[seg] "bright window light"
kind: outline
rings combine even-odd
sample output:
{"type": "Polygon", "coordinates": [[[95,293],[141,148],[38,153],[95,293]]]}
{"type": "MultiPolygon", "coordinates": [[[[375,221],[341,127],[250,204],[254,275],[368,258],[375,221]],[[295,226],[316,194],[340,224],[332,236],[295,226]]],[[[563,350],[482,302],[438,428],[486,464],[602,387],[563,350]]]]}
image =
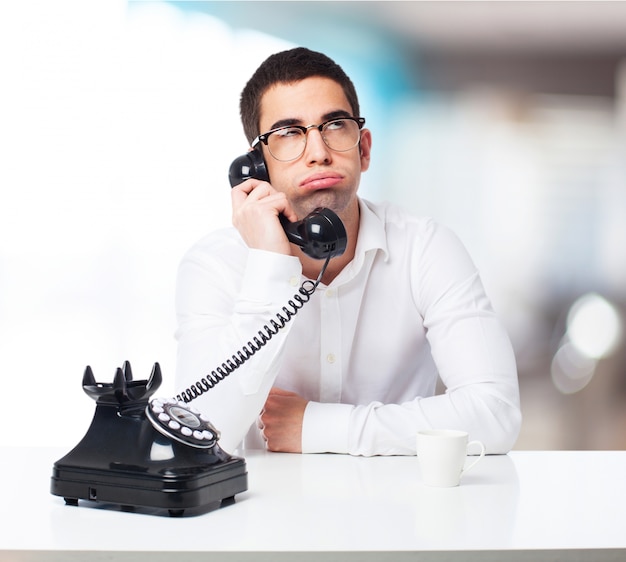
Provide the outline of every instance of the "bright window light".
{"type": "Polygon", "coordinates": [[[569,311],[567,321],[567,334],[574,347],[586,357],[598,359],[605,357],[615,350],[620,341],[622,333],[622,326],[620,316],[614,305],[603,297],[595,293],[585,295],[576,301],[569,311]]]}
{"type": "MultiPolygon", "coordinates": [[[[43,445],[72,445],[84,434],[95,405],[82,391],[81,380],[85,365],[90,364],[98,381],[111,382],[116,368],[129,359],[137,379],[147,377],[155,360],[163,366],[164,380],[160,393],[173,392],[176,353],[174,303],[176,269],[186,249],[210,230],[230,225],[231,216],[228,168],[232,159],[248,149],[238,112],[239,94],[255,68],[270,54],[294,45],[258,32],[237,30],[206,14],[186,13],[166,3],[152,2],[129,4],[122,0],[53,2],[5,2],[0,5],[0,74],[6,87],[0,93],[0,149],[3,156],[0,172],[3,200],[0,211],[0,355],[6,396],[24,396],[25,385],[36,390],[27,397],[32,412],[52,413],[38,442],[43,445]]],[[[19,445],[23,434],[37,433],[38,417],[32,417],[33,426],[7,435],[3,445],[19,445]]]]}

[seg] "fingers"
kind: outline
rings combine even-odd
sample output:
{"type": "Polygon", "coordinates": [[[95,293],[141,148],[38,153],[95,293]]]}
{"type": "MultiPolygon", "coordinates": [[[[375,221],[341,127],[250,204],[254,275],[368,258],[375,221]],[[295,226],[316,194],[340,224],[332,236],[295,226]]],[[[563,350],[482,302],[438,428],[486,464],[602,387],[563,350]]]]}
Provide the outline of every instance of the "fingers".
{"type": "Polygon", "coordinates": [[[255,192],[256,200],[271,193],[273,190],[272,186],[267,182],[260,181],[253,178],[243,182],[232,188],[231,192],[234,198],[240,201],[245,201],[251,194],[255,192]]]}
{"type": "Polygon", "coordinates": [[[307,401],[295,393],[278,388],[272,388],[269,394],[264,407],[259,416],[256,423],[262,437],[266,444],[266,448],[271,451],[290,452],[301,452],[302,424],[307,401]]]}
{"type": "Polygon", "coordinates": [[[275,217],[286,209],[288,203],[285,195],[275,190],[269,183],[256,180],[248,180],[232,189],[231,194],[233,213],[233,221],[236,226],[245,220],[250,220],[254,215],[257,220],[261,219],[265,216],[275,217]]]}
{"type": "Polygon", "coordinates": [[[265,434],[265,425],[264,425],[262,417],[265,411],[266,410],[262,410],[258,417],[257,416],[256,425],[259,430],[259,433],[265,444],[267,447],[267,438],[265,434]]]}
{"type": "Polygon", "coordinates": [[[234,187],[231,191],[231,197],[233,205],[233,213],[247,205],[261,203],[273,209],[275,216],[282,212],[288,219],[293,221],[297,220],[297,216],[292,209],[285,194],[275,189],[270,183],[251,178],[234,187]]]}
{"type": "Polygon", "coordinates": [[[232,221],[246,243],[251,248],[265,250],[289,255],[291,251],[290,244],[277,216],[282,213],[288,216],[293,214],[285,194],[274,189],[271,184],[254,179],[249,179],[232,189],[232,198],[233,210],[232,221]]]}

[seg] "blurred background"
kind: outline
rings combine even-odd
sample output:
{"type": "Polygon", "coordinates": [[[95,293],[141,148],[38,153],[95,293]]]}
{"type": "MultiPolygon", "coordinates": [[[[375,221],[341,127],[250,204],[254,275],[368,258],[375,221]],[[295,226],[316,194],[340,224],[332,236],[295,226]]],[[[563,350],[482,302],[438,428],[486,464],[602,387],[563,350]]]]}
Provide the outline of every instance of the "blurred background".
{"type": "Polygon", "coordinates": [[[518,360],[524,424],[516,449],[623,449],[626,445],[626,2],[207,2],[43,1],[2,3],[0,18],[0,368],[5,422],[0,430],[3,444],[74,445],[87,429],[95,405],[81,389],[82,371],[90,363],[99,382],[110,382],[123,360],[130,359],[136,378],[147,378],[155,360],[164,368],[163,394],[173,392],[175,353],[174,286],[177,266],[186,249],[209,230],[231,225],[227,170],[232,158],[248,149],[238,117],[238,95],[252,72],[272,52],[299,45],[325,51],[353,77],[373,139],[373,165],[364,177],[361,193],[366,199],[395,201],[417,215],[430,215],[459,233],[477,263],[492,300],[512,338],[518,360]]]}

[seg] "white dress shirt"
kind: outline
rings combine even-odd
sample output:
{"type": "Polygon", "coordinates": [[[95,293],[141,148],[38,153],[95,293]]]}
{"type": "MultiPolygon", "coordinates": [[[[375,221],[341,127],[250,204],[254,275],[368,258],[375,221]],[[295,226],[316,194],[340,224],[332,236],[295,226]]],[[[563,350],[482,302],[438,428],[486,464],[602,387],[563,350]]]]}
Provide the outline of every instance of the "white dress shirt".
{"type": "MultiPolygon", "coordinates": [[[[433,220],[413,217],[394,206],[360,201],[360,228],[354,260],[327,286],[320,284],[311,299],[261,350],[209,391],[193,401],[193,405],[205,413],[222,433],[220,444],[226,451],[235,449],[246,436],[245,447],[263,447],[255,422],[273,385],[299,394],[308,400],[303,423],[302,447],[303,453],[328,452],[367,455],[415,454],[416,431],[425,428],[463,429],[485,444],[488,453],[505,453],[514,445],[521,423],[518,383],[514,355],[508,336],[495,315],[473,262],[456,236],[433,220]],[[445,394],[434,395],[438,376],[446,387],[445,394]]],[[[178,331],[177,391],[182,391],[230,358],[281,312],[304,280],[298,258],[247,248],[234,227],[212,233],[192,247],[180,264],[176,296],[178,331]]]]}

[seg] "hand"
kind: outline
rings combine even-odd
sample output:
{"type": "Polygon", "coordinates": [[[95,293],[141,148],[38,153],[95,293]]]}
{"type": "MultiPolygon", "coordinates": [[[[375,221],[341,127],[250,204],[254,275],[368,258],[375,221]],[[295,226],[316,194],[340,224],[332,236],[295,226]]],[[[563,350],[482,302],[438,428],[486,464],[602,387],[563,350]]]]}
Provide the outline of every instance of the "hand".
{"type": "Polygon", "coordinates": [[[302,428],[304,413],[308,401],[297,394],[274,387],[269,394],[258,421],[258,425],[267,444],[267,449],[276,452],[283,452],[302,453],[302,428]]]}
{"type": "Polygon", "coordinates": [[[274,189],[271,184],[254,179],[249,179],[234,187],[231,192],[233,215],[232,221],[249,248],[253,248],[287,254],[291,254],[291,248],[277,216],[281,213],[291,220],[298,220],[291,208],[285,194],[274,189]]]}

